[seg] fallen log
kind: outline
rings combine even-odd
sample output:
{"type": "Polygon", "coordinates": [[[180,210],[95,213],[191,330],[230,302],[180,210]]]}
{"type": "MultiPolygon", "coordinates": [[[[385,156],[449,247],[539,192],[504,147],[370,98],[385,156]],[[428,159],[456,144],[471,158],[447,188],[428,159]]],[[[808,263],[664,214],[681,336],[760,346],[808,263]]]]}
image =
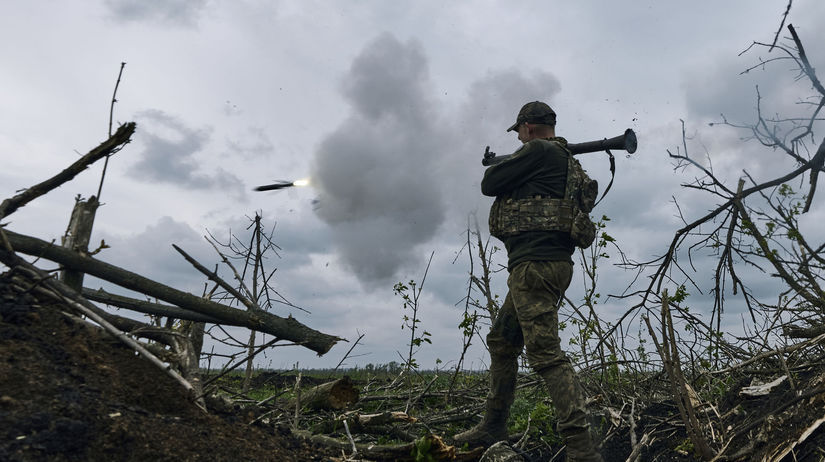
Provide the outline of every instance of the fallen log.
{"type": "Polygon", "coordinates": [[[192,311],[212,317],[223,323],[242,326],[299,344],[322,355],[329,351],[341,338],[309,328],[290,316],[284,318],[267,312],[257,311],[252,312],[235,309],[170,287],[116,266],[87,256],[80,255],[72,251],[33,237],[23,235],[4,229],[3,231],[14,250],[26,254],[51,260],[68,268],[86,273],[128,289],[136,291],[192,311]]]}
{"type": "Polygon", "coordinates": [[[95,289],[84,287],[80,294],[89,300],[150,315],[170,317],[176,319],[217,324],[234,325],[229,323],[223,322],[217,318],[202,314],[175,306],[160,304],[132,298],[107,292],[101,288],[95,289]]]}
{"type": "MultiPolygon", "coordinates": [[[[309,390],[302,392],[300,403],[302,407],[314,410],[340,410],[345,409],[348,405],[357,401],[359,397],[359,392],[354,386],[349,376],[344,376],[343,378],[316,386],[309,390]]],[[[295,407],[296,402],[293,398],[286,407],[291,408],[295,407]]]]}

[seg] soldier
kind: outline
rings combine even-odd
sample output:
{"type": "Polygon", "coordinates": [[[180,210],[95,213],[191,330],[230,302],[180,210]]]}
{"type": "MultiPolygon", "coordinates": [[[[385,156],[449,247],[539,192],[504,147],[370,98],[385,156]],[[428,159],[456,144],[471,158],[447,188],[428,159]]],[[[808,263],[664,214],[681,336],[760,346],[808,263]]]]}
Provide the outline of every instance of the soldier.
{"type": "Polygon", "coordinates": [[[497,197],[490,214],[490,233],[503,241],[508,254],[508,293],[487,337],[490,354],[490,389],[482,422],[470,430],[455,436],[456,443],[474,446],[488,446],[498,441],[507,439],[506,425],[515,392],[519,356],[525,346],[529,366],[544,379],[558,416],[558,430],[567,447],[568,461],[602,461],[592,441],[587,420],[583,391],[571,363],[560,347],[558,328],[558,309],[564,293],[571,281],[573,270],[572,255],[576,242],[571,236],[571,221],[570,210],[565,211],[561,200],[570,197],[568,170],[573,164],[566,139],[555,136],[556,113],[546,104],[535,100],[523,106],[515,123],[506,131],[516,131],[523,146],[508,159],[488,168],[480,185],[484,195],[497,197]]]}

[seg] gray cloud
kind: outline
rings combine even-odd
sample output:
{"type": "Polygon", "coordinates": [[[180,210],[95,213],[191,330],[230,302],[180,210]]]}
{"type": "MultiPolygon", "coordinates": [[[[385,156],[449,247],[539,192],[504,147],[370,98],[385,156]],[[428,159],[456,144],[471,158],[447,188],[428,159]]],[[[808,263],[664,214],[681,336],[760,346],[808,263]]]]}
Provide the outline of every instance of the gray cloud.
{"type": "MultiPolygon", "coordinates": [[[[484,169],[480,164],[485,145],[490,145],[492,150],[501,154],[509,154],[521,145],[513,133],[505,130],[513,123],[522,104],[536,100],[545,101],[552,105],[561,88],[559,81],[554,75],[543,71],[524,72],[519,70],[509,69],[488,72],[484,77],[470,84],[465,99],[458,105],[447,119],[446,129],[450,136],[445,140],[438,166],[450,199],[450,211],[456,218],[453,224],[463,228],[466,223],[466,214],[479,208],[480,221],[484,223],[486,219],[486,200],[481,196],[479,184],[484,169]]],[[[557,108],[560,120],[564,120],[565,113],[557,108]]]]}
{"type": "Polygon", "coordinates": [[[430,172],[438,151],[438,141],[441,137],[429,88],[430,83],[426,58],[417,42],[403,43],[387,33],[370,42],[354,61],[349,72],[344,78],[343,93],[351,105],[352,112],[346,121],[322,141],[314,159],[312,178],[320,196],[318,216],[335,230],[333,239],[345,262],[363,282],[385,281],[409,261],[416,245],[426,242],[434,235],[444,218],[444,201],[438,179],[430,172]]]}
{"type": "Polygon", "coordinates": [[[209,189],[232,190],[242,194],[243,184],[239,178],[221,168],[214,169],[212,174],[203,173],[199,158],[203,157],[203,150],[210,140],[211,131],[207,129],[194,129],[185,125],[182,121],[159,110],[148,110],[138,114],[137,118],[140,126],[137,136],[144,148],[133,171],[140,178],[160,183],[167,183],[199,189],[209,189]]]}
{"type": "Polygon", "coordinates": [[[207,0],[106,0],[104,4],[113,19],[124,22],[138,22],[143,21],[154,22],[167,25],[195,26],[207,4],[207,0]]]}
{"type": "MultiPolygon", "coordinates": [[[[177,252],[171,247],[175,244],[208,267],[220,259],[197,231],[187,224],[167,216],[161,218],[154,224],[149,225],[141,232],[128,236],[111,235],[107,233],[101,234],[94,239],[102,238],[111,247],[100,254],[99,258],[128,270],[179,289],[196,293],[201,290],[205,277],[195,269],[177,252]]],[[[99,280],[91,279],[87,285],[94,288],[98,287],[99,280]]]]}
{"type": "Polygon", "coordinates": [[[368,44],[355,59],[343,82],[342,92],[351,106],[350,116],[321,143],[314,160],[312,179],[320,195],[319,217],[333,228],[332,240],[344,263],[352,269],[362,283],[385,284],[402,269],[419,270],[416,261],[429,252],[420,245],[430,242],[439,231],[446,228],[450,233],[466,227],[468,213],[482,209],[480,214],[486,216],[486,205],[477,185],[484,171],[480,163],[485,144],[497,145],[507,152],[515,150],[519,144],[513,135],[505,133],[523,103],[534,100],[551,101],[560,90],[558,78],[546,72],[524,73],[518,70],[492,71],[469,86],[465,101],[450,110],[438,105],[434,97],[436,85],[429,79],[427,58],[415,41],[403,43],[391,35],[383,34],[368,44]]]}
{"type": "MultiPolygon", "coordinates": [[[[514,69],[488,72],[483,78],[472,83],[468,91],[467,102],[462,106],[463,118],[477,123],[480,129],[506,134],[505,130],[513,123],[521,105],[527,102],[537,100],[545,101],[552,106],[554,97],[561,91],[561,84],[555,76],[545,71],[536,71],[526,75],[522,71],[514,69]],[[491,114],[493,118],[483,118],[484,114],[491,114]]],[[[558,111],[560,120],[564,120],[564,111],[558,111]]]]}
{"type": "Polygon", "coordinates": [[[229,158],[235,155],[239,155],[245,160],[251,160],[269,155],[274,151],[274,146],[266,131],[260,127],[248,127],[247,132],[236,137],[228,138],[226,141],[228,152],[226,153],[229,158]]]}

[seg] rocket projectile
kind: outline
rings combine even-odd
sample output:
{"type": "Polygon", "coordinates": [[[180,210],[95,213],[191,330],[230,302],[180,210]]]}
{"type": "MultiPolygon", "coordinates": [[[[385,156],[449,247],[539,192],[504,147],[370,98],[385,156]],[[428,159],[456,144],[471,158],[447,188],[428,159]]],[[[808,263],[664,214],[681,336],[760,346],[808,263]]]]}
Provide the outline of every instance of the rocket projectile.
{"type": "Polygon", "coordinates": [[[277,190],[294,186],[293,182],[281,182],[273,184],[265,185],[254,188],[255,191],[264,191],[277,190]]]}
{"type": "Polygon", "coordinates": [[[305,179],[302,179],[291,182],[287,181],[280,181],[276,183],[272,184],[259,186],[253,189],[256,191],[264,191],[277,190],[297,186],[305,186],[309,184],[309,180],[305,179]]]}

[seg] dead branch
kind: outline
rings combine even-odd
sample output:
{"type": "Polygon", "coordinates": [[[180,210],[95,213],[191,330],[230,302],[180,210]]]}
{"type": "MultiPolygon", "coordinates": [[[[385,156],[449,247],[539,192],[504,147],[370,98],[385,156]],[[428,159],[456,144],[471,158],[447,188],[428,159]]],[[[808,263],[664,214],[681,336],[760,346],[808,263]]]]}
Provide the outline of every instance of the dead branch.
{"type": "Polygon", "coordinates": [[[120,126],[115,134],[58,174],[51,178],[27,189],[11,198],[4,200],[0,205],[0,219],[7,217],[26,204],[71,180],[90,165],[100,159],[117,152],[129,141],[137,126],[133,121],[120,126]]]}
{"type": "MultiPolygon", "coordinates": [[[[248,309],[256,311],[263,311],[257,304],[235,289],[217,274],[215,271],[211,271],[201,264],[175,244],[171,246],[178,252],[196,269],[229,293],[246,306],[248,309]]],[[[229,263],[225,256],[219,252],[218,252],[226,263],[229,263]]]]}
{"type": "Polygon", "coordinates": [[[83,287],[81,295],[89,300],[138,312],[151,315],[167,317],[184,320],[210,323],[214,324],[221,323],[225,325],[234,325],[222,321],[219,319],[175,306],[160,304],[114,294],[104,291],[102,288],[94,289],[83,287]]]}
{"type": "Polygon", "coordinates": [[[723,369],[710,372],[715,375],[725,374],[742,367],[775,355],[783,355],[825,341],[825,332],[816,337],[805,341],[790,345],[786,347],[761,353],[739,363],[723,369]]]}
{"type": "Polygon", "coordinates": [[[265,312],[249,312],[236,309],[183,292],[110,264],[89,257],[85,257],[42,240],[4,230],[9,242],[16,251],[48,259],[70,268],[90,274],[128,289],[134,290],[193,311],[210,316],[232,325],[239,325],[269,334],[282,339],[293,341],[322,355],[329,351],[341,338],[323,333],[307,327],[290,316],[286,318],[265,312]]]}
{"type": "MultiPolygon", "coordinates": [[[[114,106],[117,101],[116,97],[118,88],[120,83],[124,68],[126,63],[122,61],[114,89],[110,106],[108,129],[109,136],[111,136],[114,106]]],[[[104,182],[110,155],[106,155],[97,193],[98,200],[101,196],[102,188],[104,182]]]]}
{"type": "Polygon", "coordinates": [[[695,413],[681,368],[672,322],[669,310],[669,300],[665,289],[662,295],[662,342],[660,343],[647,316],[643,317],[652,338],[661,358],[670,381],[673,398],[676,402],[683,422],[689,437],[693,443],[697,454],[704,460],[711,460],[714,455],[703,434],[695,413]]]}

